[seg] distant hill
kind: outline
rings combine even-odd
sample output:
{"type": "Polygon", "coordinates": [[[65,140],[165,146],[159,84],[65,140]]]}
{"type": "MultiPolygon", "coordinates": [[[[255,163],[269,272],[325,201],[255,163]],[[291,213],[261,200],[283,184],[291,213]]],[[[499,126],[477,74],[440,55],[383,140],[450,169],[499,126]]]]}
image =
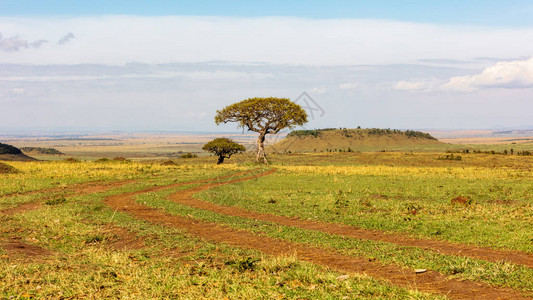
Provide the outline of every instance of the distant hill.
{"type": "Polygon", "coordinates": [[[371,128],[373,129],[329,129],[307,130],[296,130],[288,134],[286,138],[275,144],[269,147],[271,151],[280,152],[310,152],[365,151],[384,149],[389,149],[392,147],[400,147],[426,145],[437,145],[442,143],[428,133],[410,130],[404,131],[400,130],[371,128]]]}
{"type": "Polygon", "coordinates": [[[61,152],[56,149],[52,148],[32,147],[21,147],[20,150],[21,150],[25,153],[31,154],[46,155],[63,155],[65,154],[61,152]]]}
{"type": "Polygon", "coordinates": [[[22,152],[20,149],[10,145],[0,143],[0,160],[9,161],[30,161],[37,160],[24,154],[22,152]]]}

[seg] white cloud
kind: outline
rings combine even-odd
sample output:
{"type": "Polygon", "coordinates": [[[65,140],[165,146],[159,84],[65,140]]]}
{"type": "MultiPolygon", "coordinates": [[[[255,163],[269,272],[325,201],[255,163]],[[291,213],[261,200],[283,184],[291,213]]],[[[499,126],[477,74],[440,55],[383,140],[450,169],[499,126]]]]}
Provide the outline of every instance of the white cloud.
{"type": "Polygon", "coordinates": [[[13,88],[12,91],[12,93],[17,94],[23,94],[25,93],[25,89],[23,88],[13,88]]]}
{"type": "Polygon", "coordinates": [[[444,81],[434,78],[426,78],[428,79],[408,80],[402,80],[397,82],[391,87],[396,90],[410,91],[429,92],[435,91],[440,89],[444,81]]]}
{"type": "Polygon", "coordinates": [[[321,87],[322,88],[316,87],[310,90],[311,93],[316,94],[324,94],[327,90],[327,88],[321,87]]]}
{"type": "Polygon", "coordinates": [[[485,69],[481,73],[470,76],[466,76],[452,77],[449,82],[443,85],[443,89],[463,91],[472,91],[483,88],[505,88],[510,89],[529,88],[533,88],[533,55],[531,58],[524,60],[519,60],[503,62],[499,62],[496,64],[485,69]]]}
{"type": "Polygon", "coordinates": [[[524,37],[533,36],[533,29],[477,27],[408,23],[395,21],[344,19],[309,19],[289,17],[238,18],[234,17],[156,16],[151,17],[131,16],[93,16],[66,18],[42,18],[0,17],[0,26],[5,34],[15,37],[20,36],[25,38],[6,41],[5,49],[20,49],[26,45],[17,43],[32,40],[67,40],[69,36],[65,31],[76,32],[76,43],[69,43],[69,47],[63,47],[55,42],[29,54],[24,51],[13,51],[0,55],[0,63],[37,64],[94,64],[121,65],[133,61],[146,63],[199,62],[216,60],[246,62],[261,62],[296,65],[342,65],[397,64],[414,63],[437,57],[451,61],[470,60],[475,57],[519,57],[530,53],[533,48],[533,40],[524,37]]]}
{"type": "Polygon", "coordinates": [[[355,89],[357,89],[361,87],[363,85],[359,82],[347,82],[349,83],[344,83],[340,84],[338,88],[342,90],[355,89]]]}
{"type": "MultiPolygon", "coordinates": [[[[212,120],[213,114],[220,108],[240,100],[252,97],[288,97],[295,100],[305,89],[326,113],[323,117],[311,119],[306,128],[347,127],[422,128],[491,128],[495,125],[530,127],[533,116],[532,89],[502,89],[480,90],[473,93],[450,93],[439,91],[440,86],[454,76],[481,73],[482,67],[475,71],[468,69],[414,65],[364,66],[321,66],[257,64],[215,63],[148,64],[127,64],[123,66],[95,65],[28,65],[8,64],[0,65],[0,98],[2,115],[0,127],[7,128],[11,126],[31,128],[55,127],[68,129],[76,126],[88,130],[99,128],[130,130],[236,130],[236,126],[217,127],[212,120]],[[393,85],[405,80],[402,87],[421,88],[421,90],[395,90],[393,85]],[[313,94],[326,88],[325,95],[313,94]],[[434,90],[424,90],[427,85],[434,90]],[[345,90],[339,90],[340,83],[345,90]]],[[[55,46],[54,42],[36,51],[20,51],[32,54],[55,46]]],[[[75,41],[62,48],[76,47],[80,40],[75,41]]]]}
{"type": "Polygon", "coordinates": [[[394,85],[394,89],[401,90],[417,90],[426,89],[427,87],[427,83],[422,81],[403,81],[403,80],[398,82],[394,85]]]}
{"type": "Polygon", "coordinates": [[[52,82],[75,81],[88,81],[99,80],[122,79],[162,79],[185,78],[193,80],[206,80],[229,79],[242,79],[247,78],[262,79],[273,78],[274,76],[268,73],[254,72],[222,71],[216,70],[218,71],[198,71],[186,72],[164,71],[153,73],[137,73],[125,74],[103,75],[52,75],[30,76],[10,76],[0,77],[0,82],[52,82]]]}

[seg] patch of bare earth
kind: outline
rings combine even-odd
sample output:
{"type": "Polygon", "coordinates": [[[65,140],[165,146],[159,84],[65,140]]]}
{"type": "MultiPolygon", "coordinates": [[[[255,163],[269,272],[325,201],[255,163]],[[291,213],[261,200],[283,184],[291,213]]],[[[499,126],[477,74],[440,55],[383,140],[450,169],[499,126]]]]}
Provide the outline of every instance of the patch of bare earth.
{"type": "Polygon", "coordinates": [[[14,207],[1,210],[0,209],[0,214],[9,215],[13,215],[19,213],[20,213],[31,210],[37,209],[41,206],[41,202],[31,202],[27,203],[24,203],[14,207]]]}
{"type": "MultiPolygon", "coordinates": [[[[366,274],[375,278],[387,280],[394,284],[408,288],[433,293],[440,293],[452,298],[463,299],[526,299],[519,292],[509,289],[492,287],[483,283],[449,278],[437,272],[429,270],[423,273],[416,273],[412,270],[407,270],[395,265],[384,265],[378,262],[362,257],[353,257],[336,253],[335,251],[313,247],[307,245],[256,235],[247,231],[234,229],[211,222],[202,221],[169,214],[161,210],[149,207],[135,202],[134,195],[142,193],[143,191],[112,196],[106,199],[107,204],[118,211],[124,212],[139,218],[159,225],[186,229],[191,234],[215,242],[225,243],[234,246],[257,250],[270,255],[287,255],[296,254],[299,259],[345,272],[353,272],[366,274]]],[[[208,188],[255,178],[272,173],[273,170],[253,176],[227,181],[223,183],[217,182],[181,193],[189,194],[208,188]]]]}
{"type": "Polygon", "coordinates": [[[42,248],[38,246],[22,242],[20,239],[21,238],[13,237],[12,238],[2,239],[0,241],[0,247],[7,253],[6,258],[18,260],[28,261],[26,260],[37,261],[43,259],[52,255],[53,253],[52,251],[42,248]]]}

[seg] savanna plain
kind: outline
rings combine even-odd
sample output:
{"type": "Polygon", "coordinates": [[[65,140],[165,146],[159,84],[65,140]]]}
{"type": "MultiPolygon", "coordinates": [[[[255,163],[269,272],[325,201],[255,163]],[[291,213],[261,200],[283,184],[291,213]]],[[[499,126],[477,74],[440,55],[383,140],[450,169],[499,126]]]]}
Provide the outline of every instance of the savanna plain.
{"type": "MultiPolygon", "coordinates": [[[[492,153],[444,153],[451,145],[429,151],[382,151],[272,154],[268,165],[256,164],[248,153],[233,156],[223,164],[217,166],[215,157],[128,159],[99,159],[52,157],[48,160],[22,162],[4,161],[17,172],[0,175],[0,298],[65,298],[300,299],[347,299],[370,298],[397,299],[519,299],[533,297],[533,156],[492,153]]],[[[115,146],[112,154],[120,153],[120,145],[115,146]]]]}

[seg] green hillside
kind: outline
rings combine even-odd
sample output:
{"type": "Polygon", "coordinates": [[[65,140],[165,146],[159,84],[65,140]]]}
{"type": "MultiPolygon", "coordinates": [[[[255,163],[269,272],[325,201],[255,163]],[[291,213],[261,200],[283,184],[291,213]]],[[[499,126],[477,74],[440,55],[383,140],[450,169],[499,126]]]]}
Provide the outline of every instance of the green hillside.
{"type": "Polygon", "coordinates": [[[275,144],[270,146],[270,151],[281,152],[329,152],[395,150],[406,150],[410,146],[433,145],[444,145],[429,134],[424,132],[408,130],[406,131],[390,129],[381,129],[373,128],[371,129],[328,129],[306,130],[295,130],[288,134],[286,138],[275,144]]]}

